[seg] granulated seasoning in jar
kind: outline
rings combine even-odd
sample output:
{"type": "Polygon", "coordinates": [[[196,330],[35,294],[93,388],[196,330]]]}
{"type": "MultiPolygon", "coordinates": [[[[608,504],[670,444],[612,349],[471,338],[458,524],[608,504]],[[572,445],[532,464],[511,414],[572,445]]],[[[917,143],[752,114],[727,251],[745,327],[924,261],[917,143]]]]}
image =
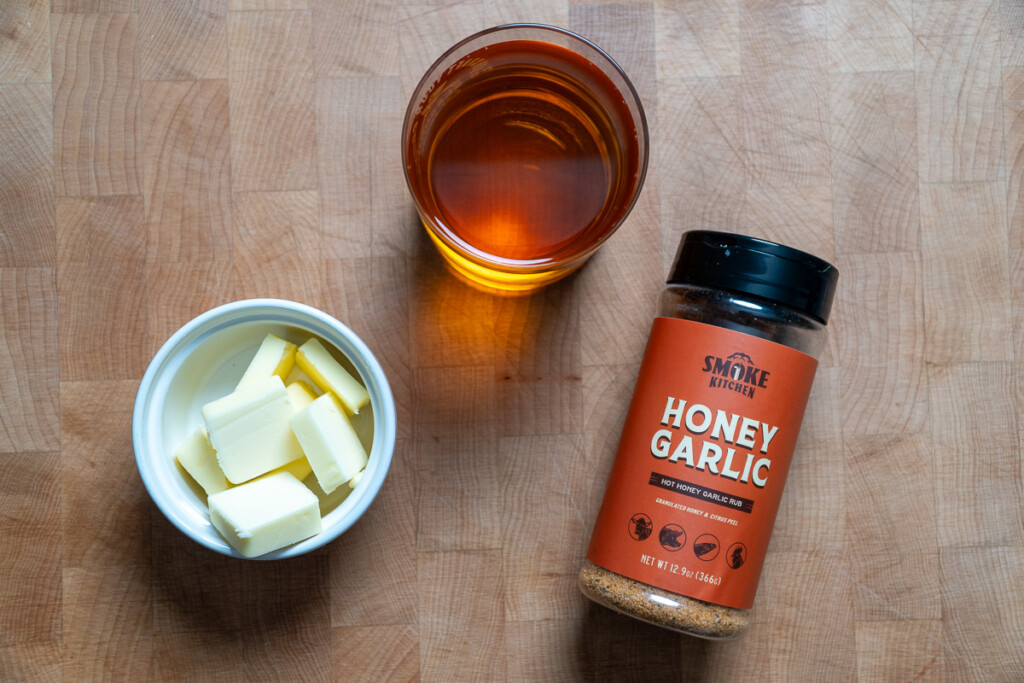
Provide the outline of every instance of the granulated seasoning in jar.
{"type": "Polygon", "coordinates": [[[683,236],[646,349],[608,485],[578,584],[585,595],[598,603],[659,626],[710,639],[734,639],[745,632],[784,485],[821,350],[838,277],[836,268],[822,259],[789,247],[741,235],[693,230],[683,236]]]}

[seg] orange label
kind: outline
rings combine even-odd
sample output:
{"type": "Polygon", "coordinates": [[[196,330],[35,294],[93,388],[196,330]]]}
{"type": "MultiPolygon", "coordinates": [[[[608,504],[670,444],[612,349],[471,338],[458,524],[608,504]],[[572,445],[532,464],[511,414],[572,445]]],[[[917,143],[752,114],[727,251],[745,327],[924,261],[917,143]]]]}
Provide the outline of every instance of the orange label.
{"type": "Polygon", "coordinates": [[[658,317],[653,325],[610,478],[588,551],[588,559],[601,567],[668,591],[733,608],[751,608],[817,363],[812,357],[777,343],[703,323],[658,317]]]}

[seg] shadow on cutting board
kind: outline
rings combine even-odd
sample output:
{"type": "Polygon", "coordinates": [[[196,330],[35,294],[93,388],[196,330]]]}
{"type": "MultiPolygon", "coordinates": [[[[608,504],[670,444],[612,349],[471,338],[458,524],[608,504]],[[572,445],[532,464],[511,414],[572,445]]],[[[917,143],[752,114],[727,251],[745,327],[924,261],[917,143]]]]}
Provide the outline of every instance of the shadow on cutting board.
{"type": "Polygon", "coordinates": [[[712,642],[679,634],[641,622],[590,602],[587,608],[586,619],[580,623],[577,646],[580,653],[586,653],[586,664],[580,673],[586,678],[598,681],[707,681],[712,674],[707,668],[714,649],[723,646],[712,642]]]}
{"type": "Polygon", "coordinates": [[[328,554],[324,548],[299,557],[274,561],[252,561],[229,557],[211,551],[188,539],[169,523],[157,510],[151,510],[152,550],[153,632],[258,632],[264,637],[293,636],[330,623],[328,554]]]}

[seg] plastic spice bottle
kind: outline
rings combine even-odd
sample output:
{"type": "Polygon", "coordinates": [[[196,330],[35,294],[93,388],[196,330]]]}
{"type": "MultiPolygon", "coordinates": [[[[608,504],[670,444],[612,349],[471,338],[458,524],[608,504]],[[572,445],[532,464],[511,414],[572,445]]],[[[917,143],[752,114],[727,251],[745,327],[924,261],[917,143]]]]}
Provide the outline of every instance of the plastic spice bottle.
{"type": "Polygon", "coordinates": [[[684,234],[650,335],[611,474],[579,580],[582,593],[598,603],[653,624],[708,639],[736,638],[745,632],[784,485],[820,353],[826,343],[826,327],[838,278],[836,267],[808,253],[767,241],[728,233],[693,231],[684,234]]]}

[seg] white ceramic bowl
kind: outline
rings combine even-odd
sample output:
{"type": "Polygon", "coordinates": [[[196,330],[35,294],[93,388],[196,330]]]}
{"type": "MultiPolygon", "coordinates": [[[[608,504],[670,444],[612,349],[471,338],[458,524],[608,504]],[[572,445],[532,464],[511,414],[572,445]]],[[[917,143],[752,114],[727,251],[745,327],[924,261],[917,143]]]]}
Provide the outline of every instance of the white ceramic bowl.
{"type": "Polygon", "coordinates": [[[267,332],[299,344],[314,336],[318,337],[340,362],[363,381],[370,395],[370,405],[352,420],[369,454],[368,466],[354,491],[344,485],[327,497],[319,493],[324,530],[317,536],[254,559],[275,559],[305,554],[339,537],[363,515],[381,488],[392,460],[396,434],[396,414],[393,396],[381,366],[367,346],[350,329],[331,316],[303,304],[275,299],[254,299],[230,303],[203,313],[179,329],[156,353],[141,382],[133,414],[133,442],[139,472],[147,490],[159,509],[175,526],[198,543],[229,556],[244,557],[227,544],[210,523],[205,496],[174,460],[174,450],[201,422],[201,406],[232,391],[267,332]]]}

